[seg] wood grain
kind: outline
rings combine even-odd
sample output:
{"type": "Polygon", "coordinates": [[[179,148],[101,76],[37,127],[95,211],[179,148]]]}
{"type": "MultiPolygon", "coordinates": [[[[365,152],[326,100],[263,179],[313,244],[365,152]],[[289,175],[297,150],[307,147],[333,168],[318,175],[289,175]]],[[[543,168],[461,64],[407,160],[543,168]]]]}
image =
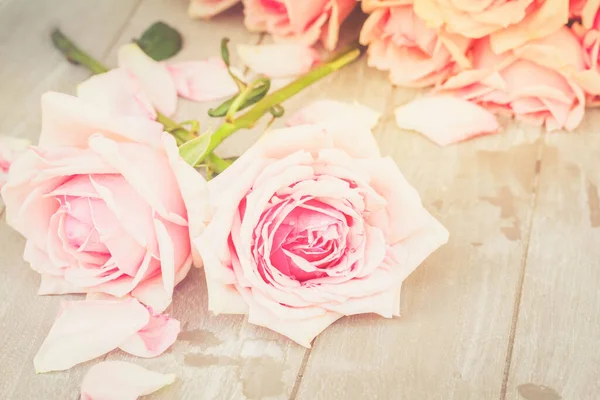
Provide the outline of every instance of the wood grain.
{"type": "MultiPolygon", "coordinates": [[[[513,122],[504,133],[441,149],[415,133],[398,131],[391,117],[391,109],[409,100],[415,94],[405,90],[395,90],[388,102],[387,117],[377,131],[377,137],[383,152],[393,157],[410,182],[420,191],[425,206],[451,231],[449,243],[431,256],[403,285],[401,318],[389,320],[367,315],[341,319],[317,339],[299,386],[297,399],[359,398],[364,399],[447,399],[466,400],[497,399],[500,393],[511,324],[514,298],[520,284],[519,277],[524,249],[523,238],[529,234],[530,211],[535,177],[536,159],[540,145],[538,129],[528,129],[513,122]]],[[[368,99],[379,91],[372,77],[362,89],[361,100],[368,99]]]]}
{"type": "MultiPolygon", "coordinates": [[[[588,134],[558,134],[548,135],[541,165],[540,188],[538,193],[524,281],[522,299],[520,303],[506,399],[543,400],[563,399],[592,400],[598,399],[600,392],[600,350],[598,344],[600,333],[600,269],[598,265],[600,258],[600,204],[599,200],[600,176],[598,157],[600,150],[600,135],[586,130],[585,126],[580,130],[588,134]]],[[[600,122],[598,112],[589,112],[588,121],[600,122]]]]}

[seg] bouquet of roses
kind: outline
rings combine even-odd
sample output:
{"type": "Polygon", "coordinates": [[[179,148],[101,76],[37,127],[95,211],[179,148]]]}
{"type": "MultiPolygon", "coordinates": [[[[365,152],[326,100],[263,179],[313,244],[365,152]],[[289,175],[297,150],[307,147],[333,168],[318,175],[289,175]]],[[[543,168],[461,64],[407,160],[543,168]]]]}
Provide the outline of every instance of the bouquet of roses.
{"type": "MultiPolygon", "coordinates": [[[[368,47],[368,65],[389,72],[389,80],[394,85],[417,88],[432,87],[430,93],[396,109],[396,120],[400,128],[418,131],[442,146],[484,134],[497,132],[500,128],[496,115],[513,117],[526,123],[545,127],[547,131],[562,130],[573,131],[583,120],[586,105],[595,106],[600,95],[599,39],[600,25],[599,0],[505,0],[493,1],[469,0],[458,2],[443,0],[363,0],[359,3],[368,16],[360,32],[360,43],[368,47]],[[434,112],[437,118],[429,118],[434,112]]],[[[351,0],[326,0],[308,3],[276,0],[243,0],[245,23],[249,30],[269,32],[275,41],[296,41],[310,46],[320,40],[328,49],[336,46],[339,25],[358,2],[351,0]]],[[[191,16],[207,18],[239,2],[229,0],[191,0],[189,11],[191,16]]]]}
{"type": "MultiPolygon", "coordinates": [[[[192,264],[205,269],[210,312],[248,315],[248,322],[270,328],[307,347],[322,330],[342,316],[373,312],[387,318],[398,315],[401,283],[428,255],[448,240],[447,230],[423,208],[419,197],[390,158],[382,157],[370,131],[380,115],[367,107],[325,100],[309,105],[286,119],[286,128],[266,131],[256,144],[235,160],[222,159],[213,152],[223,140],[239,130],[256,125],[262,116],[283,117],[282,102],[307,86],[350,63],[360,55],[360,49],[350,49],[313,68],[314,61],[289,69],[287,75],[298,75],[288,84],[272,92],[271,79],[263,74],[245,77],[231,67],[226,39],[221,45],[221,58],[175,63],[168,60],[181,46],[181,36],[169,26],[157,22],[137,40],[120,48],[117,68],[110,70],[79,49],[57,29],[51,39],[71,62],[85,66],[96,74],[78,86],[77,96],[51,92],[42,96],[42,127],[38,145],[26,148],[22,142],[9,141],[2,156],[9,173],[1,191],[8,223],[26,238],[24,258],[41,277],[39,295],[85,294],[85,299],[62,302],[55,322],[34,359],[37,373],[64,370],[118,348],[139,357],[157,357],[174,343],[180,330],[180,322],[166,313],[178,283],[185,279],[192,264]],[[173,122],[178,96],[198,101],[226,99],[208,113],[225,119],[214,131],[202,131],[203,121],[173,122]]],[[[91,367],[82,384],[82,399],[136,398],[172,382],[175,376],[155,373],[125,362],[109,361],[91,367]]],[[[287,54],[302,55],[306,47],[289,45],[287,54]]],[[[335,19],[336,5],[332,5],[329,23],[335,19]]],[[[329,36],[324,43],[336,43],[329,36]]]]}

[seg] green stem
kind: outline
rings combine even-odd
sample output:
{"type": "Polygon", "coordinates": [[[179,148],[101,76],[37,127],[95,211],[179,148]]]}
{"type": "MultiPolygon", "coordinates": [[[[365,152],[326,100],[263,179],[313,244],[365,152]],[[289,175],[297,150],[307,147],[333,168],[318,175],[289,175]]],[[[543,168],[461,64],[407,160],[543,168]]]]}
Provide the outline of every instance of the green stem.
{"type": "Polygon", "coordinates": [[[242,106],[248,97],[255,88],[260,85],[264,85],[267,81],[267,80],[263,78],[259,78],[248,85],[235,97],[224,119],[228,122],[234,122],[234,117],[239,108],[242,106]]]}
{"type": "MultiPolygon", "coordinates": [[[[240,129],[249,128],[253,126],[269,109],[283,102],[319,80],[349,64],[358,58],[361,54],[361,48],[354,47],[354,48],[338,56],[334,56],[331,61],[320,66],[314,69],[280,89],[265,97],[255,104],[253,108],[231,122],[226,121],[213,133],[205,153],[207,155],[215,149],[227,138],[240,129]]],[[[199,164],[204,162],[205,156],[198,161],[199,164]]]]}
{"type": "MultiPolygon", "coordinates": [[[[89,55],[79,48],[57,28],[52,31],[51,35],[52,41],[58,50],[71,62],[85,67],[94,74],[100,74],[109,71],[107,67],[89,55]]],[[[157,116],[156,121],[162,124],[167,132],[171,133],[175,138],[179,146],[180,145],[196,137],[194,134],[163,114],[157,111],[157,116]]],[[[207,163],[217,162],[222,167],[223,163],[227,163],[227,161],[221,159],[214,154],[207,163]]],[[[208,166],[213,168],[213,164],[208,166]]]]}
{"type": "Polygon", "coordinates": [[[109,71],[106,67],[96,60],[80,49],[57,28],[51,32],[51,38],[53,43],[66,57],[69,61],[75,64],[84,66],[95,74],[103,73],[109,71]]]}

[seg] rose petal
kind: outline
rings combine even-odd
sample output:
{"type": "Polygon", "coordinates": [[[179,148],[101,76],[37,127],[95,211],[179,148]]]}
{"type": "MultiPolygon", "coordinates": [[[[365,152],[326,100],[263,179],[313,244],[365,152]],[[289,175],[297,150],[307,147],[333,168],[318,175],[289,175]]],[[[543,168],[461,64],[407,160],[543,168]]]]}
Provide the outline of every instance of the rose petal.
{"type": "Polygon", "coordinates": [[[399,107],[395,111],[396,122],[400,128],[414,130],[426,136],[440,146],[444,146],[471,138],[479,135],[497,132],[500,126],[494,115],[478,105],[456,97],[439,95],[439,96],[423,97],[399,107]]]}
{"type": "Polygon", "coordinates": [[[317,123],[322,122],[328,119],[340,119],[342,116],[351,118],[361,124],[374,128],[382,114],[366,106],[356,103],[352,104],[331,100],[317,100],[304,107],[288,118],[286,122],[286,126],[292,126],[317,123]]]}
{"type": "Polygon", "coordinates": [[[175,378],[175,374],[163,374],[147,370],[137,365],[122,361],[104,361],[93,366],[89,369],[84,378],[81,385],[81,400],[134,400],[141,396],[148,395],[174,382],[175,378]]]}
{"type": "Polygon", "coordinates": [[[65,280],[63,276],[58,276],[47,273],[42,273],[41,276],[40,286],[37,293],[39,295],[50,295],[71,294],[86,293],[86,290],[75,285],[65,280]]]}
{"type": "Polygon", "coordinates": [[[319,62],[320,58],[317,52],[313,48],[299,44],[273,44],[257,45],[239,44],[237,47],[238,54],[244,64],[254,71],[275,78],[294,76],[300,75],[309,71],[313,65],[319,62]]]}
{"type": "Polygon", "coordinates": [[[119,49],[118,58],[118,63],[120,67],[125,69],[136,77],[141,87],[156,109],[169,117],[175,113],[177,104],[177,92],[173,81],[167,69],[166,65],[155,61],[144,53],[138,45],[133,43],[124,45],[119,49]]]}
{"type": "Polygon", "coordinates": [[[198,102],[212,101],[231,96],[238,92],[237,86],[231,77],[223,61],[220,58],[215,57],[202,61],[192,61],[169,64],[167,67],[176,87],[179,96],[198,102]]]}
{"type": "Polygon", "coordinates": [[[148,358],[156,357],[165,351],[175,342],[180,331],[180,322],[172,318],[165,314],[151,314],[148,324],[118,347],[126,352],[139,357],[148,358]]]}
{"type": "Polygon", "coordinates": [[[133,141],[155,145],[159,143],[163,128],[162,124],[145,118],[126,116],[117,116],[90,103],[76,97],[54,92],[46,92],[42,97],[42,127],[39,142],[39,146],[43,148],[52,148],[64,146],[71,146],[83,148],[87,147],[88,140],[93,134],[101,133],[107,137],[124,141],[133,141]]]}
{"type": "Polygon", "coordinates": [[[27,148],[30,144],[29,140],[4,135],[0,135],[0,190],[8,179],[8,174],[10,166],[17,158],[19,156],[24,153],[27,148]]]}
{"type": "Polygon", "coordinates": [[[144,92],[136,78],[128,73],[125,69],[117,68],[102,74],[95,75],[89,78],[77,86],[77,96],[106,110],[116,114],[144,117],[154,120],[157,115],[150,100],[144,92]]]}
{"type": "Polygon", "coordinates": [[[63,301],[58,316],[49,333],[34,358],[34,365],[37,373],[69,369],[73,366],[100,356],[116,348],[137,332],[149,322],[149,311],[135,299],[127,299],[123,301],[63,301]]]}

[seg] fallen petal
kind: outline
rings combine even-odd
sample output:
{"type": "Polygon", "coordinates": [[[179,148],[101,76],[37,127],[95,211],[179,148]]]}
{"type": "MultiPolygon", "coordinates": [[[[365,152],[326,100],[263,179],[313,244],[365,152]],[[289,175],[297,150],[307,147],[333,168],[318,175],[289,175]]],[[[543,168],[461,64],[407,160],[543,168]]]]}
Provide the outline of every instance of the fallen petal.
{"type": "Polygon", "coordinates": [[[147,325],[119,346],[120,349],[126,352],[139,357],[148,358],[156,357],[161,354],[166,350],[175,342],[180,331],[180,321],[172,318],[165,314],[151,314],[150,319],[147,325]]]}
{"type": "Polygon", "coordinates": [[[81,385],[81,400],[134,400],[141,396],[150,394],[174,382],[176,377],[174,374],[163,374],[156,372],[150,371],[138,365],[122,361],[105,361],[95,365],[90,368],[85,376],[81,385]]]}
{"type": "Polygon", "coordinates": [[[241,44],[237,46],[237,52],[243,63],[252,70],[258,73],[264,74],[272,78],[278,78],[302,75],[310,70],[314,65],[320,61],[320,57],[316,50],[305,45],[299,44],[285,43],[287,44],[277,44],[255,45],[241,44]]]}
{"type": "Polygon", "coordinates": [[[424,135],[439,145],[443,146],[465,140],[472,137],[498,131],[499,125],[495,116],[484,108],[468,101],[454,96],[440,95],[441,96],[422,97],[395,109],[395,115],[397,124],[400,128],[414,130],[424,135]]]}
{"type": "Polygon", "coordinates": [[[37,373],[64,370],[68,369],[78,364],[100,356],[116,348],[149,323],[150,314],[146,307],[133,298],[121,301],[62,301],[58,316],[46,338],[34,358],[34,365],[37,373]]]}
{"type": "Polygon", "coordinates": [[[235,83],[228,73],[226,66],[221,59],[215,57],[202,61],[193,61],[170,64],[167,67],[175,84],[176,89],[179,96],[198,102],[211,101],[231,96],[237,93],[238,89],[235,83]]]}

